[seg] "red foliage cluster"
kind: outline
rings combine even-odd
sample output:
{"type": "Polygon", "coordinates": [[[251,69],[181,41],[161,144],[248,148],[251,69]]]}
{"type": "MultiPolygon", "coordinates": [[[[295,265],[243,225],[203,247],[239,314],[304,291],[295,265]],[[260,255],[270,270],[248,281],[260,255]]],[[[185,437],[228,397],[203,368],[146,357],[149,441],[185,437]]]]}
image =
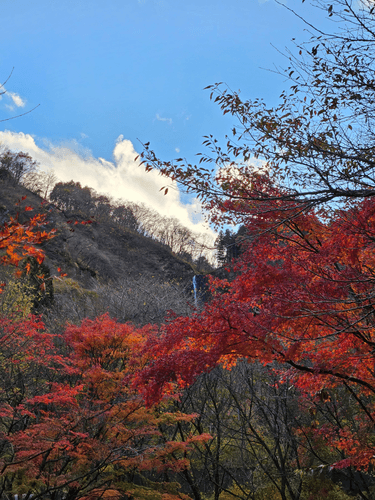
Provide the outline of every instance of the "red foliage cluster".
{"type": "Polygon", "coordinates": [[[131,388],[131,379],[146,361],[140,354],[140,349],[151,328],[136,329],[130,325],[120,324],[105,315],[93,321],[87,320],[79,326],[70,325],[60,337],[46,332],[42,323],[37,318],[15,323],[0,317],[0,346],[1,350],[0,373],[3,382],[0,386],[0,436],[3,452],[0,459],[0,467],[3,488],[14,480],[15,475],[23,473],[23,489],[51,494],[56,490],[86,498],[96,498],[109,488],[116,492],[116,484],[129,471],[154,469],[160,472],[167,469],[180,470],[188,465],[181,452],[186,452],[191,442],[208,438],[202,435],[183,442],[160,442],[159,425],[171,425],[176,421],[190,421],[195,415],[170,414],[155,407],[147,409],[137,391],[131,388]]]}
{"type": "MultiPolygon", "coordinates": [[[[260,204],[253,208],[244,202],[236,202],[238,212],[247,226],[246,250],[235,268],[236,276],[232,282],[215,279],[210,280],[212,299],[200,313],[188,318],[179,318],[162,327],[161,332],[148,341],[147,350],[153,354],[153,362],[148,365],[140,376],[139,382],[145,386],[149,402],[157,401],[173,382],[182,387],[192,383],[199,374],[219,364],[230,366],[240,357],[272,365],[279,371],[281,383],[284,377],[299,387],[306,398],[318,397],[324,392],[343,385],[351,393],[356,410],[356,425],[339,432],[334,425],[314,432],[323,434],[328,444],[344,451],[348,459],[336,466],[367,466],[374,461],[375,446],[371,438],[375,416],[375,294],[375,200],[371,198],[338,211],[328,219],[322,214],[296,207],[292,202],[268,201],[264,210],[260,211],[260,204]]],[[[224,206],[222,210],[233,210],[233,201],[230,207],[224,206]]]]}

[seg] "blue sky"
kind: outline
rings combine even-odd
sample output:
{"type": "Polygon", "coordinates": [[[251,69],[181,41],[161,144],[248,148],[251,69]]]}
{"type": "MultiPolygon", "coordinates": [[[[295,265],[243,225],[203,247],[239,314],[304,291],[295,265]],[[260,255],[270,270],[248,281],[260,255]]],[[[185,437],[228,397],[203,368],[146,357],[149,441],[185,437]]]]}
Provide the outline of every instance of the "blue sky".
{"type": "MultiPolygon", "coordinates": [[[[275,105],[281,92],[287,85],[283,78],[263,68],[286,65],[287,61],[272,45],[283,51],[286,46],[293,48],[292,38],[302,41],[307,39],[306,26],[291,13],[273,1],[243,0],[123,0],[65,0],[61,1],[51,0],[1,0],[2,49],[0,56],[0,77],[4,82],[14,66],[13,74],[5,86],[7,92],[0,101],[0,118],[5,119],[27,111],[40,104],[31,114],[0,123],[0,141],[3,146],[26,150],[39,161],[43,168],[53,168],[61,180],[76,180],[117,197],[149,202],[151,189],[160,189],[157,179],[147,181],[136,165],[131,164],[131,155],[141,150],[138,140],[149,141],[159,156],[165,159],[182,156],[193,162],[195,153],[202,151],[202,136],[212,133],[221,139],[230,129],[233,119],[223,116],[203,88],[216,82],[223,81],[246,98],[262,97],[271,105],[275,105]]],[[[175,203],[180,204],[181,212],[175,212],[179,218],[192,220],[199,207],[197,203],[178,192],[177,187],[169,202],[160,197],[150,204],[164,213],[174,212],[175,203]]],[[[298,0],[287,0],[287,5],[318,25],[324,22],[325,14],[298,0]]]]}

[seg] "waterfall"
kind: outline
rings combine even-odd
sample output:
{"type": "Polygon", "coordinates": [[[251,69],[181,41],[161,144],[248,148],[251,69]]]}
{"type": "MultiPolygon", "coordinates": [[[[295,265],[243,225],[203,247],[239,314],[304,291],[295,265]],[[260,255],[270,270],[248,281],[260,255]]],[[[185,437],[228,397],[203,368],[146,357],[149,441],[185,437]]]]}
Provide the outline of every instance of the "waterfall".
{"type": "Polygon", "coordinates": [[[195,274],[193,277],[193,283],[194,299],[195,307],[198,307],[198,301],[197,284],[197,277],[195,274]]]}
{"type": "Polygon", "coordinates": [[[194,302],[196,308],[202,306],[207,299],[207,277],[204,275],[195,275],[194,274],[193,279],[194,302]]]}

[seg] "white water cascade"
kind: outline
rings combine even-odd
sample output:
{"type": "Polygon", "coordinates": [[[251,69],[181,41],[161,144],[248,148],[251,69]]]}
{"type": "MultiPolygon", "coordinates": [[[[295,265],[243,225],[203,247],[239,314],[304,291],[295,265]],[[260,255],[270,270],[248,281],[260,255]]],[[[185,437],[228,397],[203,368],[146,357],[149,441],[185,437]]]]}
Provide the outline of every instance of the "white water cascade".
{"type": "Polygon", "coordinates": [[[204,275],[195,275],[194,274],[193,279],[194,302],[196,308],[202,306],[207,299],[207,277],[204,275]]]}

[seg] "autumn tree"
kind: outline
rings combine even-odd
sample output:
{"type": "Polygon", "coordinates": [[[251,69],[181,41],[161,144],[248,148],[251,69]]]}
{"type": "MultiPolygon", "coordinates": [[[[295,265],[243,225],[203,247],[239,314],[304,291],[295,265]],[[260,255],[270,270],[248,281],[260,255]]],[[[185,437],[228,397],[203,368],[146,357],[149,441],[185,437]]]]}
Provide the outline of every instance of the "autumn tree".
{"type": "Polygon", "coordinates": [[[193,443],[206,440],[206,436],[193,436],[184,442],[160,440],[159,426],[170,426],[177,421],[186,422],[195,417],[176,412],[163,411],[163,403],[157,407],[146,408],[138,391],[131,388],[131,379],[147,360],[139,350],[150,327],[138,329],[129,324],[121,324],[105,315],[93,321],[87,320],[76,326],[70,325],[62,335],[54,335],[46,331],[41,321],[36,318],[14,322],[0,317],[0,343],[2,355],[0,366],[0,430],[1,434],[0,465],[1,469],[0,490],[2,495],[23,494],[52,499],[57,496],[71,499],[120,498],[131,494],[133,498],[143,498],[146,493],[152,491],[154,499],[161,499],[163,492],[172,498],[180,498],[176,484],[155,484],[143,475],[143,471],[154,471],[159,474],[166,470],[178,471],[188,466],[184,454],[193,443]]]}
{"type": "MultiPolygon", "coordinates": [[[[17,203],[18,209],[15,216],[10,216],[8,220],[3,222],[0,228],[0,253],[1,251],[0,262],[4,265],[12,265],[18,267],[21,261],[28,257],[34,257],[40,265],[44,259],[44,251],[37,246],[53,237],[55,230],[46,231],[45,228],[47,223],[46,218],[46,214],[38,214],[26,219],[24,223],[20,221],[21,210],[19,208],[21,201],[25,201],[26,197],[17,203]]],[[[33,211],[33,207],[27,206],[24,209],[25,212],[33,211]]],[[[27,266],[27,272],[30,266],[27,266]]]]}
{"type": "MultiPolygon", "coordinates": [[[[232,282],[214,279],[211,284],[212,300],[201,313],[188,318],[180,318],[163,327],[157,338],[149,340],[156,360],[145,372],[151,399],[158,393],[163,384],[172,380],[182,385],[191,383],[198,374],[220,363],[231,365],[236,358],[244,356],[270,365],[276,361],[289,369],[279,368],[280,381],[286,377],[299,387],[306,398],[314,398],[326,390],[329,397],[330,389],[343,385],[356,403],[356,426],[349,425],[339,432],[336,426],[325,425],[323,430],[327,444],[342,451],[342,459],[335,462],[337,467],[349,465],[367,466],[373,461],[374,449],[370,436],[375,414],[373,336],[374,285],[373,236],[375,218],[374,199],[370,198],[345,211],[340,211],[328,224],[312,213],[301,215],[286,227],[280,227],[276,234],[265,233],[252,241],[235,269],[238,273],[232,282]]],[[[259,221],[259,231],[263,226],[263,221],[259,221]]]]}
{"type": "Polygon", "coordinates": [[[331,391],[344,390],[354,406],[353,415],[342,428],[334,421],[323,424],[318,420],[313,432],[324,440],[330,450],[339,452],[330,464],[338,467],[372,468],[375,451],[372,433],[375,416],[374,332],[374,265],[373,261],[374,223],[374,109],[373,105],[374,77],[373,51],[375,26],[374,8],[369,2],[338,0],[334,4],[317,3],[341,28],[328,34],[315,27],[311,39],[297,47],[297,53],[288,52],[290,65],[286,71],[292,87],[281,94],[281,105],[271,109],[261,100],[242,100],[238,94],[219,84],[210,87],[211,95],[225,113],[231,113],[238,121],[224,147],[213,137],[207,137],[205,143],[211,150],[210,155],[203,156],[199,165],[185,165],[181,158],[172,163],[159,160],[147,144],[142,156],[146,169],[157,168],[199,196],[216,225],[228,222],[245,226],[245,251],[236,264],[234,281],[211,280],[212,300],[200,314],[165,325],[158,336],[150,341],[156,360],[144,373],[150,400],[158,399],[165,383],[172,381],[181,386],[189,384],[201,373],[221,363],[228,366],[241,356],[273,366],[282,382],[286,377],[299,388],[306,401],[331,397],[331,391]]]}
{"type": "Polygon", "coordinates": [[[374,166],[373,159],[374,137],[374,116],[373,107],[374,73],[373,55],[375,23],[373,6],[366,1],[336,0],[333,4],[321,0],[314,3],[332,18],[332,32],[325,32],[305,21],[312,32],[311,38],[286,53],[290,65],[280,72],[290,80],[292,86],[281,94],[281,103],[272,109],[259,99],[246,100],[222,84],[216,84],[209,87],[211,97],[221,108],[224,114],[230,113],[237,121],[224,146],[214,136],[206,136],[204,143],[211,151],[206,155],[201,155],[200,165],[186,165],[181,158],[172,162],[159,160],[148,144],[141,156],[147,168],[156,168],[180,182],[188,191],[196,193],[212,212],[212,217],[241,223],[242,203],[253,206],[253,213],[268,214],[268,202],[275,199],[295,202],[284,209],[284,217],[290,217],[297,211],[334,201],[338,203],[350,199],[361,199],[374,193],[374,166]],[[279,187],[277,192],[268,189],[270,181],[279,187]]]}

